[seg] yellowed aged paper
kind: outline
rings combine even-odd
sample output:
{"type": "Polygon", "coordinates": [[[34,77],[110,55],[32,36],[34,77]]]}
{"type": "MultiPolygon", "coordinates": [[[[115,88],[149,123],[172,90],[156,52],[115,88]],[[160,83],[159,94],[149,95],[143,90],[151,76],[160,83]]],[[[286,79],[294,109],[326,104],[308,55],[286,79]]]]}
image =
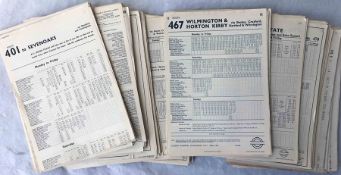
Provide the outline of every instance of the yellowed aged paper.
{"type": "Polygon", "coordinates": [[[121,152],[143,152],[143,146],[146,141],[146,137],[142,113],[140,105],[139,95],[137,89],[135,70],[134,58],[129,41],[129,36],[131,33],[126,26],[126,22],[130,23],[130,21],[125,21],[124,17],[125,18],[122,5],[118,3],[94,8],[94,10],[98,25],[102,35],[111,63],[120,88],[121,93],[130,118],[137,141],[134,145],[135,149],[129,149],[121,152]]]}
{"type": "Polygon", "coordinates": [[[166,154],[166,130],[165,126],[166,118],[165,114],[167,109],[165,105],[166,101],[165,80],[165,62],[164,51],[163,53],[165,39],[164,34],[164,20],[162,16],[146,15],[147,33],[149,58],[150,62],[151,69],[151,73],[153,84],[154,98],[156,105],[157,127],[158,125],[157,131],[159,134],[160,147],[161,149],[158,155],[155,160],[148,160],[148,162],[161,163],[168,163],[180,165],[189,165],[190,157],[178,156],[173,156],[171,157],[166,154]]]}
{"type": "MultiPolygon", "coordinates": [[[[118,156],[109,155],[101,156],[97,158],[68,166],[66,167],[73,169],[103,166],[108,164],[121,163],[144,162],[142,161],[157,163],[161,163],[181,165],[189,165],[189,157],[182,157],[167,159],[162,156],[162,161],[159,156],[156,158],[157,154],[156,149],[157,147],[155,138],[149,137],[151,144],[146,146],[143,152],[118,156]]],[[[130,14],[131,21],[132,37],[136,67],[136,73],[138,81],[140,81],[139,90],[143,95],[147,95],[150,88],[145,85],[149,82],[148,78],[147,65],[146,61],[144,48],[149,48],[144,46],[144,37],[142,29],[144,27],[140,21],[141,19],[141,14],[137,11],[131,11],[130,14]]],[[[152,116],[148,115],[143,117],[148,117],[146,121],[154,123],[152,116]]],[[[151,124],[150,131],[150,135],[155,134],[155,132],[151,124]]],[[[151,105],[146,102],[141,102],[142,105],[151,105]]],[[[161,21],[158,27],[162,26],[162,17],[160,17],[161,21]]],[[[146,96],[139,99],[143,99],[147,100],[146,96]]],[[[144,114],[149,114],[146,110],[144,114]]]]}
{"type": "Polygon", "coordinates": [[[326,171],[325,167],[325,163],[327,159],[327,155],[326,152],[328,144],[327,142],[328,132],[328,126],[331,116],[332,102],[334,83],[337,68],[337,64],[339,52],[341,34],[340,30],[334,30],[328,54],[328,59],[326,63],[325,71],[322,84],[321,99],[319,104],[319,108],[317,120],[317,126],[315,146],[316,146],[315,159],[315,170],[319,172],[324,172],[326,171]]]}
{"type": "Polygon", "coordinates": [[[330,117],[331,117],[329,127],[328,146],[327,157],[325,165],[325,169],[329,172],[336,172],[338,169],[338,147],[337,149],[338,143],[338,134],[339,114],[340,94],[340,87],[341,67],[341,55],[339,50],[338,62],[337,65],[335,78],[334,85],[331,110],[330,117]]]}
{"type": "Polygon", "coordinates": [[[271,153],[270,120],[268,78],[268,51],[269,37],[268,33],[269,25],[268,9],[252,9],[248,10],[229,10],[174,12],[168,12],[164,14],[165,24],[165,59],[167,100],[165,105],[170,109],[166,111],[167,145],[167,155],[172,156],[179,156],[244,155],[252,155],[269,156],[271,153]]]}
{"type": "Polygon", "coordinates": [[[130,144],[135,140],[117,83],[112,71],[96,22],[89,4],[87,3],[20,26],[1,35],[0,49],[15,92],[20,99],[16,99],[25,107],[25,111],[21,111],[21,119],[24,124],[35,167],[40,172],[52,169],[68,163],[94,157],[115,150],[119,147],[130,144]]]}
{"type": "Polygon", "coordinates": [[[298,160],[297,164],[280,163],[272,162],[267,162],[253,161],[249,159],[241,159],[237,157],[233,158],[227,158],[228,162],[247,165],[262,166],[289,169],[307,170],[312,169],[312,161],[314,157],[314,152],[315,126],[315,118],[319,96],[320,78],[322,73],[322,67],[325,56],[324,50],[326,45],[328,29],[328,25],[326,22],[320,21],[309,20],[309,22],[305,44],[304,64],[303,69],[301,93],[300,108],[299,125],[298,160]]]}

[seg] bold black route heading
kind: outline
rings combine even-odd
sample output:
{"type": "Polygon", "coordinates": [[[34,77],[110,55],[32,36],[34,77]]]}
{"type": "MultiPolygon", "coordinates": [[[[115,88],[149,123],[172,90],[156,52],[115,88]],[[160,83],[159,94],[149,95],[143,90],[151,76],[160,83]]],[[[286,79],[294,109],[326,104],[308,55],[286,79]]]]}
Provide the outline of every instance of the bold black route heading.
{"type": "Polygon", "coordinates": [[[37,47],[46,43],[48,43],[54,40],[56,40],[56,36],[52,36],[50,37],[45,39],[41,41],[39,41],[35,43],[28,45],[29,50],[30,49],[34,49],[33,48],[37,47]]]}

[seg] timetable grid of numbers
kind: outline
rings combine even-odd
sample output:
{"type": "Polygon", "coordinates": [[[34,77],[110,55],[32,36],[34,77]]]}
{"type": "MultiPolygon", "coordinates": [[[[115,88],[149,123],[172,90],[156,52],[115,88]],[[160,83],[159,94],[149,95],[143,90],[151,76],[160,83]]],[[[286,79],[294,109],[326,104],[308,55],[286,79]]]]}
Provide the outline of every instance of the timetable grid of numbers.
{"type": "Polygon", "coordinates": [[[260,48],[262,40],[260,33],[256,33],[252,34],[247,34],[225,35],[220,35],[198,36],[191,36],[192,55],[215,55],[238,54],[257,54],[261,53],[260,48]]]}

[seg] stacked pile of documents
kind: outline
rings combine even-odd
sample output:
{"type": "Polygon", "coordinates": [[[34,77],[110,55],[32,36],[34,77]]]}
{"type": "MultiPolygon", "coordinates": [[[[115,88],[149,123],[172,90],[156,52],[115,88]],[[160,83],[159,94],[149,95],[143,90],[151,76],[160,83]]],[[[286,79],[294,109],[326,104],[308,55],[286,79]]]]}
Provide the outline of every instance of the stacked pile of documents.
{"type": "Polygon", "coordinates": [[[251,166],[326,172],[337,171],[337,147],[341,67],[339,57],[341,30],[330,26],[324,21],[309,20],[303,16],[273,14],[270,9],[228,9],[173,12],[167,12],[162,16],[149,15],[139,11],[133,11],[119,3],[97,7],[85,3],[47,16],[31,18],[19,25],[0,32],[0,44],[1,56],[6,67],[17,103],[34,168],[39,172],[47,171],[59,167],[75,169],[100,166],[117,163],[147,162],[188,165],[192,156],[218,156],[239,167],[251,166]]]}

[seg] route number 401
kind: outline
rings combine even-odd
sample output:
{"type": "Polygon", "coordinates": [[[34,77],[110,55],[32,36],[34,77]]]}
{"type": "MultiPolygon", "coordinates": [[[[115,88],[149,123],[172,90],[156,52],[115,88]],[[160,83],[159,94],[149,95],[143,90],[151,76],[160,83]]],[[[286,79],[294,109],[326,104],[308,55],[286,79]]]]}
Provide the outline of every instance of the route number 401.
{"type": "Polygon", "coordinates": [[[181,29],[183,25],[183,22],[185,21],[171,21],[168,26],[169,27],[172,29],[181,29]]]}

